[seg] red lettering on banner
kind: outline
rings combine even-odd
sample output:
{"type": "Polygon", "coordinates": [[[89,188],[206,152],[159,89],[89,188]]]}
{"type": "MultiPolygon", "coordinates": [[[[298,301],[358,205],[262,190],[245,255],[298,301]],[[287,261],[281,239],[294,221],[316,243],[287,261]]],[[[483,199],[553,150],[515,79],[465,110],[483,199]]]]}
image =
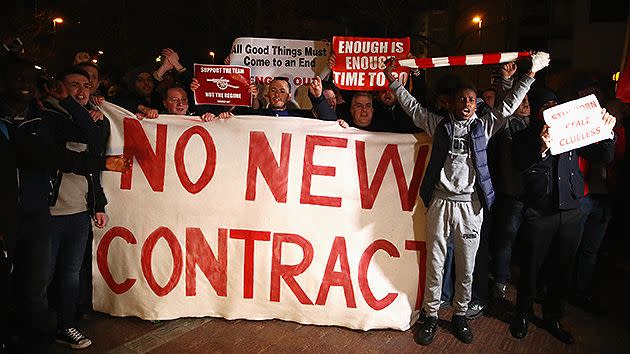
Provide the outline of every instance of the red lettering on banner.
{"type": "Polygon", "coordinates": [[[270,300],[276,302],[280,302],[280,277],[284,280],[301,304],[312,305],[313,303],[293,277],[303,273],[310,265],[313,259],[314,254],[313,247],[308,240],[296,234],[275,233],[273,239],[273,247],[271,273],[270,300]],[[285,265],[281,263],[282,257],[282,243],[291,243],[297,245],[302,249],[304,256],[300,263],[293,265],[285,265]]]}
{"type": "Polygon", "coordinates": [[[149,235],[142,248],[141,261],[142,270],[147,283],[156,295],[161,297],[166,295],[174,289],[180,278],[183,266],[183,259],[181,247],[176,237],[170,229],[162,226],[158,228],[149,235]],[[165,286],[163,287],[158,284],[153,274],[152,267],[152,256],[155,245],[160,238],[164,238],[169,246],[173,260],[173,269],[169,280],[165,286]]]}
{"type": "Polygon", "coordinates": [[[349,308],[356,308],[356,303],[350,275],[350,271],[345,240],[343,237],[337,236],[334,240],[324,273],[316,301],[316,305],[325,305],[329,291],[331,286],[339,286],[343,287],[346,300],[346,306],[349,308]],[[339,259],[341,271],[337,272],[334,269],[338,259],[339,259]]]}
{"type": "Polygon", "coordinates": [[[136,244],[137,241],[133,234],[127,229],[123,227],[113,227],[104,234],[99,243],[97,250],[97,266],[105,282],[114,293],[119,295],[124,293],[130,289],[135,283],[136,279],[127,278],[121,283],[117,283],[114,279],[109,269],[108,262],[109,247],[114,238],[119,237],[125,240],[129,244],[136,244]]]}
{"type": "Polygon", "coordinates": [[[211,180],[215,171],[216,165],[216,149],[212,138],[209,132],[200,126],[193,126],[185,131],[178,140],[175,147],[174,156],[176,171],[182,185],[190,194],[195,194],[201,191],[211,180]],[[204,168],[199,178],[195,184],[190,179],[187,173],[184,161],[184,155],[186,147],[190,139],[195,133],[201,137],[206,149],[206,159],[204,168]]]}
{"type": "MultiPolygon", "coordinates": [[[[196,296],[196,266],[203,272],[218,296],[227,297],[228,267],[228,231],[230,238],[244,240],[243,298],[253,298],[256,241],[269,241],[272,232],[235,229],[218,228],[217,253],[215,254],[199,228],[192,227],[186,229],[186,296],[196,296]]],[[[305,238],[297,234],[273,233],[273,237],[270,282],[270,302],[280,302],[280,288],[282,279],[302,305],[313,305],[312,301],[295,278],[308,270],[314,258],[314,246],[305,238]],[[282,264],[283,246],[288,242],[301,248],[304,257],[296,264],[282,264]]],[[[180,281],[183,265],[182,249],[178,240],[171,230],[166,227],[159,227],[147,237],[141,251],[140,263],[145,280],[154,293],[161,297],[170,294],[180,281]],[[158,284],[153,274],[152,263],[153,252],[157,243],[162,237],[167,243],[173,259],[173,268],[167,284],[163,287],[158,284]]],[[[347,308],[356,308],[356,301],[352,281],[345,238],[337,235],[332,244],[315,303],[319,305],[326,305],[331,286],[343,287],[347,308]],[[334,271],[338,262],[340,271],[334,271]]],[[[376,311],[383,310],[396,300],[399,293],[391,292],[380,299],[376,298],[370,287],[368,275],[373,256],[381,249],[393,258],[400,258],[400,252],[391,241],[383,239],[373,241],[362,253],[358,266],[358,283],[361,294],[368,305],[376,311]]],[[[131,244],[136,244],[137,240],[129,230],[123,227],[114,227],[105,233],[99,243],[96,256],[98,268],[105,282],[115,294],[124,294],[136,283],[136,279],[126,279],[121,283],[117,283],[109,270],[107,261],[111,242],[118,236],[131,244]]],[[[426,246],[424,241],[405,240],[405,250],[418,251],[419,276],[415,309],[420,309],[424,294],[426,259],[426,246]]]]}
{"type": "Polygon", "coordinates": [[[209,281],[218,296],[227,296],[227,229],[223,228],[219,228],[217,237],[218,243],[217,258],[206,241],[202,232],[199,228],[186,228],[186,296],[196,296],[196,266],[198,266],[209,281]]]}
{"type": "Polygon", "coordinates": [[[246,195],[246,200],[254,201],[256,197],[257,170],[260,170],[263,177],[270,189],[276,201],[280,203],[286,203],[287,195],[289,161],[292,135],[288,133],[283,133],[282,138],[280,154],[280,163],[277,162],[264,132],[258,131],[250,132],[249,158],[248,163],[246,195]]]}
{"type": "Polygon", "coordinates": [[[418,310],[421,308],[424,295],[424,291],[426,279],[426,241],[405,240],[405,249],[407,250],[418,251],[418,255],[419,259],[418,261],[419,267],[419,276],[418,283],[417,298],[415,306],[415,309],[418,310]]]}
{"type": "Polygon", "coordinates": [[[254,259],[255,241],[270,241],[270,232],[265,231],[241,230],[237,229],[235,230],[230,230],[230,238],[235,239],[240,239],[244,240],[244,291],[243,289],[244,298],[253,298],[254,259]]]}
{"type": "Polygon", "coordinates": [[[255,76],[254,79],[254,84],[262,84],[266,85],[270,83],[273,79],[273,77],[269,76],[255,76]]]}
{"type": "Polygon", "coordinates": [[[341,198],[337,197],[323,196],[315,196],[310,193],[312,177],[313,175],[328,176],[335,176],[336,172],[336,168],[331,166],[326,166],[314,165],[313,160],[314,151],[316,146],[325,146],[343,148],[347,148],[347,139],[343,138],[306,135],[303,169],[300,202],[302,204],[308,204],[326,206],[337,207],[341,207],[341,198]]]}
{"type": "Polygon", "coordinates": [[[379,250],[383,250],[388,253],[391,257],[399,258],[400,254],[397,248],[390,242],[383,239],[379,239],[370,244],[363,253],[360,260],[358,272],[358,276],[359,288],[367,304],[376,311],[381,310],[388,306],[397,298],[398,294],[396,293],[388,293],[383,299],[379,300],[376,299],[369,286],[368,273],[370,262],[374,254],[379,250]]]}
{"type": "Polygon", "coordinates": [[[408,188],[397,144],[388,144],[384,150],[375,172],[371,186],[369,183],[367,173],[367,166],[365,148],[365,142],[356,140],[356,147],[357,170],[361,197],[361,205],[363,209],[372,209],[381,186],[388,167],[391,164],[397,183],[401,205],[403,211],[412,211],[415,204],[424,172],[425,164],[428,152],[428,145],[424,145],[420,146],[416,159],[410,183],[408,188]]]}
{"type": "MultiPolygon", "coordinates": [[[[123,152],[125,156],[131,159],[135,157],[153,191],[162,192],[164,188],[165,163],[166,155],[167,125],[163,124],[157,124],[156,129],[156,148],[154,152],[141,124],[138,120],[130,118],[124,118],[124,148],[123,152]]],[[[129,170],[122,173],[120,187],[122,189],[131,189],[133,168],[129,168],[129,170]]]]}

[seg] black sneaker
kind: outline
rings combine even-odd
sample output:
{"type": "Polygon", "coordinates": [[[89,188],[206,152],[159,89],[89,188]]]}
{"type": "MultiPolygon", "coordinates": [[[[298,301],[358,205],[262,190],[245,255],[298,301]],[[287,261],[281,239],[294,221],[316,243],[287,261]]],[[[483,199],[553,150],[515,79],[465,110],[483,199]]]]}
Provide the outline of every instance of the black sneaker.
{"type": "Polygon", "coordinates": [[[524,314],[517,312],[513,316],[510,322],[509,329],[511,334],[514,338],[521,339],[527,335],[528,331],[528,319],[524,314]]]}
{"type": "Polygon", "coordinates": [[[507,296],[506,295],[506,288],[507,288],[506,284],[499,283],[495,283],[493,289],[493,297],[498,300],[506,300],[507,296]]]}
{"type": "Polygon", "coordinates": [[[448,308],[451,304],[450,300],[441,300],[440,303],[439,307],[440,311],[441,309],[448,308]]]}
{"type": "Polygon", "coordinates": [[[417,326],[414,332],[414,338],[415,342],[421,345],[427,345],[431,344],[434,339],[436,333],[438,328],[438,318],[431,316],[427,316],[424,321],[417,326]]]}
{"type": "Polygon", "coordinates": [[[468,308],[465,314],[465,317],[470,320],[472,320],[478,318],[483,315],[483,310],[484,312],[485,305],[483,305],[474,300],[473,300],[469,302],[468,308]]]}
{"type": "Polygon", "coordinates": [[[553,336],[562,342],[566,344],[570,344],[574,343],[574,338],[571,333],[562,328],[560,324],[557,320],[543,320],[543,328],[547,330],[553,336]]]}
{"type": "Polygon", "coordinates": [[[473,334],[469,326],[467,321],[466,316],[457,315],[453,315],[452,320],[452,324],[453,332],[456,338],[457,338],[464,343],[468,344],[473,342],[473,334]]]}
{"type": "Polygon", "coordinates": [[[67,345],[74,349],[80,349],[88,347],[92,344],[90,339],[86,337],[82,334],[75,328],[68,328],[64,330],[59,332],[58,331],[56,338],[56,342],[67,345]]]}

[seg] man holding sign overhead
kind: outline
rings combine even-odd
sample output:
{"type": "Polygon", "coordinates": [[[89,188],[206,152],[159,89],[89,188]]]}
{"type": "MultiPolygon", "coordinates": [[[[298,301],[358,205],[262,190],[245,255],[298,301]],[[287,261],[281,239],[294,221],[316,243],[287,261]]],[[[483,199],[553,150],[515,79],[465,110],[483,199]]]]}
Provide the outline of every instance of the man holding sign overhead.
{"type": "Polygon", "coordinates": [[[559,105],[555,94],[545,89],[532,94],[533,107],[532,116],[539,118],[527,128],[514,136],[513,145],[515,161],[522,173],[524,183],[526,208],[522,228],[523,255],[520,263],[521,277],[518,287],[517,309],[509,327],[513,338],[524,338],[528,331],[528,319],[532,315],[534,298],[540,284],[539,275],[546,274],[541,285],[547,289],[543,305],[543,327],[562,342],[569,344],[574,341],[573,336],[559,324],[573,269],[573,264],[583,227],[579,201],[584,195],[584,181],[578,165],[578,157],[605,163],[612,160],[614,151],[614,136],[612,132],[616,119],[600,107],[594,95],[559,105]]]}

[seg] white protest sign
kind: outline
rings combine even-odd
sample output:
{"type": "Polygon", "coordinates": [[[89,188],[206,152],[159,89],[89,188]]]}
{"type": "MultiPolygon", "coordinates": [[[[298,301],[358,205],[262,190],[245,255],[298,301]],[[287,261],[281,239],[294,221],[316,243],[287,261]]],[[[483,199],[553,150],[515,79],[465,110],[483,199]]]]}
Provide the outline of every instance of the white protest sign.
{"type": "Polygon", "coordinates": [[[275,77],[288,77],[291,84],[293,99],[299,108],[310,109],[311,105],[307,95],[308,87],[314,76],[319,75],[322,79],[329,74],[328,61],[330,54],[330,43],[326,41],[260,38],[242,37],[234,40],[229,59],[231,65],[241,65],[251,68],[252,83],[256,84],[261,88],[266,85],[275,77]]]}
{"type": "Polygon", "coordinates": [[[549,127],[549,131],[552,138],[550,149],[552,155],[556,155],[588,145],[611,137],[611,128],[604,125],[602,118],[602,110],[595,95],[590,95],[569,102],[546,109],[543,113],[544,119],[546,123],[549,127]]]}
{"type": "Polygon", "coordinates": [[[418,316],[425,284],[425,208],[417,195],[430,154],[431,139],[425,134],[372,133],[352,128],[344,130],[335,122],[289,117],[240,116],[232,119],[203,122],[198,117],[162,115],[157,119],[139,121],[132,113],[105,102],[101,108],[113,125],[108,152],[123,153],[134,161],[132,169],[124,173],[103,172],[103,185],[109,202],[107,209],[110,221],[106,228],[94,230],[93,295],[94,309],[117,316],[135,316],[146,319],[213,316],[231,319],[283,319],[305,324],[334,325],[364,330],[376,328],[408,329],[418,316]]]}

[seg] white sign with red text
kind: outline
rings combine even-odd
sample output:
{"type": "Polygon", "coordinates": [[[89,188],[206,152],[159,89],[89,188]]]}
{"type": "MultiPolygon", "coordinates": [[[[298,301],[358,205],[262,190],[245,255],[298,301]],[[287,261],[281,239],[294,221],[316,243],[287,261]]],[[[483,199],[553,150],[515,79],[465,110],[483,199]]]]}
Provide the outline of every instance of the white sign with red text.
{"type": "Polygon", "coordinates": [[[549,127],[549,131],[552,138],[550,149],[551,155],[556,155],[588,145],[602,140],[611,138],[612,130],[603,123],[602,116],[602,110],[595,95],[591,95],[574,100],[560,105],[554,106],[543,111],[543,116],[546,123],[549,127]]]}
{"type": "Polygon", "coordinates": [[[96,310],[119,316],[135,316],[145,319],[215,316],[231,319],[283,319],[305,324],[334,325],[364,330],[377,328],[408,329],[416,319],[422,298],[425,272],[425,209],[417,195],[430,152],[430,141],[426,135],[371,133],[352,128],[343,129],[335,122],[286,117],[241,116],[232,119],[203,122],[194,117],[165,115],[153,120],[139,120],[119,107],[105,103],[103,109],[113,125],[109,153],[123,153],[134,159],[132,170],[122,174],[104,172],[103,181],[108,200],[109,225],[104,230],[94,230],[94,306],[96,310]]]}
{"type": "Polygon", "coordinates": [[[308,109],[312,107],[307,95],[309,86],[314,76],[319,75],[322,79],[329,74],[328,61],[330,54],[330,43],[325,41],[241,37],[235,39],[232,45],[231,52],[229,59],[231,65],[241,65],[251,68],[252,83],[258,85],[261,93],[264,94],[264,87],[275,77],[285,77],[289,79],[294,102],[301,108],[308,109]]]}

